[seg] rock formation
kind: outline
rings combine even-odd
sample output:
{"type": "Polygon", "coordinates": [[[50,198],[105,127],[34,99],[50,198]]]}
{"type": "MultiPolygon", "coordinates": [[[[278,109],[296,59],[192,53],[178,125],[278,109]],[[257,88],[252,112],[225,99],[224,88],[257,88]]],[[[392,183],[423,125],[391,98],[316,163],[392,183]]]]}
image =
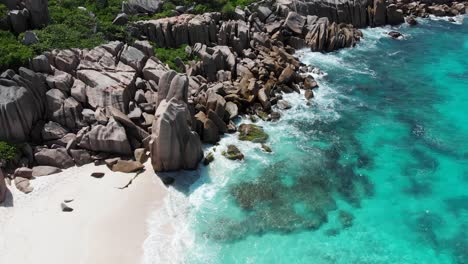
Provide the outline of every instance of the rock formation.
{"type": "Polygon", "coordinates": [[[46,91],[45,80],[39,75],[25,68],[20,68],[19,75],[10,70],[3,73],[0,77],[0,128],[0,140],[18,142],[22,142],[27,140],[34,125],[43,115],[45,111],[45,104],[44,100],[46,91]]]}
{"type": "Polygon", "coordinates": [[[186,75],[176,75],[174,72],[170,71],[161,78],[160,85],[160,95],[162,100],[158,103],[158,107],[155,114],[155,119],[152,125],[152,132],[150,146],[151,157],[153,168],[157,171],[170,171],[184,169],[195,169],[200,161],[203,157],[201,146],[200,138],[196,132],[192,131],[192,122],[190,113],[187,105],[188,85],[189,80],[186,75]]]}
{"type": "Polygon", "coordinates": [[[10,30],[18,34],[24,32],[29,29],[41,28],[48,25],[50,19],[49,15],[48,4],[48,0],[1,0],[0,2],[6,5],[10,11],[8,12],[7,17],[7,24],[10,30]]]}
{"type": "Polygon", "coordinates": [[[1,168],[0,169],[0,204],[5,200],[7,191],[8,190],[7,187],[5,180],[5,178],[1,168]]]}

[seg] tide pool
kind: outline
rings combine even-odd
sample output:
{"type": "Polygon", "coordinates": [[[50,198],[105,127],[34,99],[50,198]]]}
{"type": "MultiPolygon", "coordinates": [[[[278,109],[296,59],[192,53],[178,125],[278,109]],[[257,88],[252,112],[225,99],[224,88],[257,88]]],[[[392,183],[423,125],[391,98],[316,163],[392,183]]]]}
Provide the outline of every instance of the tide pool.
{"type": "Polygon", "coordinates": [[[219,145],[206,150],[215,152],[215,161],[200,171],[201,177],[185,194],[189,206],[184,212],[184,231],[190,241],[183,244],[183,260],[176,260],[185,263],[311,263],[315,264],[386,263],[468,263],[468,25],[441,21],[421,20],[417,27],[363,29],[365,39],[355,48],[328,54],[304,52],[302,62],[321,68],[315,75],[320,85],[311,104],[307,104],[302,94],[285,94],[284,98],[293,104],[293,109],[283,111],[279,122],[257,122],[270,136],[267,144],[273,149],[273,153],[262,152],[260,144],[238,141],[236,135],[229,135],[222,139],[219,145]],[[246,157],[243,162],[226,160],[220,153],[230,144],[236,144],[246,157]],[[404,34],[404,40],[393,40],[384,33],[396,29],[404,34]]]}

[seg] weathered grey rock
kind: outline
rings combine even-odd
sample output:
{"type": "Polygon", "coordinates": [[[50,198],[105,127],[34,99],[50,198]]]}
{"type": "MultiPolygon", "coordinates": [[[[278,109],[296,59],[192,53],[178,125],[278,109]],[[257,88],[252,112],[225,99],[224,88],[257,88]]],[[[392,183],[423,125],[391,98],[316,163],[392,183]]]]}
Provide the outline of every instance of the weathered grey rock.
{"type": "Polygon", "coordinates": [[[123,3],[123,8],[124,12],[129,14],[142,13],[151,13],[151,14],[159,12],[161,10],[163,3],[163,1],[155,0],[127,0],[127,1],[123,3]]]}
{"type": "Polygon", "coordinates": [[[33,177],[37,177],[46,176],[59,173],[63,171],[59,168],[51,166],[36,166],[32,168],[32,175],[33,177]]]}
{"type": "Polygon", "coordinates": [[[295,71],[292,66],[287,66],[289,67],[284,68],[284,70],[283,70],[278,78],[278,82],[283,84],[287,84],[291,82],[295,76],[295,71]]]}
{"type": "Polygon", "coordinates": [[[262,105],[265,110],[269,110],[271,108],[271,104],[269,98],[266,93],[266,89],[265,88],[261,88],[258,93],[258,99],[262,105]]]}
{"type": "Polygon", "coordinates": [[[61,71],[68,72],[66,73],[74,74],[74,73],[80,62],[79,58],[79,54],[77,54],[76,50],[68,49],[63,49],[65,50],[61,50],[55,55],[54,62],[55,67],[61,71]]]}
{"type": "Polygon", "coordinates": [[[180,14],[181,14],[185,12],[186,11],[186,7],[181,5],[177,6],[176,5],[175,10],[180,14]]]}
{"type": "Polygon", "coordinates": [[[45,55],[40,55],[32,59],[31,63],[31,67],[35,72],[48,73],[52,73],[52,69],[50,63],[48,59],[45,55]]]}
{"type": "Polygon", "coordinates": [[[65,136],[68,132],[68,131],[59,124],[55,122],[51,121],[49,121],[49,122],[45,124],[43,129],[42,132],[42,140],[47,141],[59,139],[65,136]]]}
{"type": "Polygon", "coordinates": [[[49,19],[48,0],[24,0],[25,5],[28,10],[29,10],[31,18],[31,24],[33,28],[41,28],[49,24],[49,19]]]}
{"type": "Polygon", "coordinates": [[[77,166],[82,166],[93,162],[93,160],[91,157],[91,156],[88,151],[81,149],[70,149],[69,152],[74,161],[77,166]]]}
{"type": "Polygon", "coordinates": [[[57,70],[56,70],[54,74],[55,75],[49,75],[46,80],[48,85],[49,85],[50,89],[58,89],[68,94],[69,93],[74,81],[74,78],[69,73],[57,70]]]}
{"type": "Polygon", "coordinates": [[[33,191],[33,187],[29,185],[31,184],[30,183],[29,179],[20,177],[16,177],[14,181],[15,183],[16,188],[20,191],[26,194],[27,194],[33,191]]]}
{"type": "Polygon", "coordinates": [[[154,170],[159,171],[170,171],[184,169],[195,169],[203,156],[200,139],[196,132],[191,131],[189,123],[190,118],[188,109],[184,102],[173,98],[168,101],[163,100],[156,111],[155,118],[152,128],[152,133],[150,146],[151,158],[154,170]]]}
{"type": "Polygon", "coordinates": [[[284,23],[284,26],[293,32],[300,35],[303,33],[304,25],[305,27],[306,19],[302,16],[300,15],[295,12],[289,12],[289,13],[284,23]]]}
{"type": "Polygon", "coordinates": [[[81,81],[77,79],[74,82],[72,87],[71,88],[71,96],[76,100],[81,103],[85,103],[87,102],[86,91],[86,84],[81,81]]]}
{"type": "Polygon", "coordinates": [[[200,112],[195,115],[195,119],[200,123],[200,128],[198,132],[199,132],[203,142],[206,143],[214,144],[218,142],[220,138],[219,134],[219,130],[215,123],[210,119],[202,112],[200,112]]]}
{"type": "Polygon", "coordinates": [[[237,20],[243,20],[243,22],[246,18],[246,13],[242,8],[238,7],[236,7],[234,13],[234,19],[237,20]]]}
{"type": "Polygon", "coordinates": [[[232,102],[226,102],[225,109],[229,114],[229,118],[232,119],[233,119],[238,116],[238,108],[236,104],[232,102]]]}
{"type": "Polygon", "coordinates": [[[291,108],[291,104],[288,101],[284,100],[278,100],[277,105],[279,109],[284,110],[289,109],[291,108]]]}
{"type": "Polygon", "coordinates": [[[146,152],[147,152],[145,148],[139,148],[134,150],[134,156],[135,160],[143,164],[147,161],[149,157],[146,152]]]}
{"type": "MultiPolygon", "coordinates": [[[[81,60],[76,72],[76,76],[87,85],[86,91],[88,103],[93,110],[99,107],[113,106],[123,112],[127,112],[128,105],[134,94],[135,90],[134,82],[135,82],[137,73],[135,69],[121,61],[116,64],[115,60],[124,45],[120,42],[113,42],[100,46],[88,51],[83,54],[84,58],[81,60]]],[[[138,55],[133,56],[133,49],[126,50],[125,61],[132,63],[135,67],[139,67],[138,55]]],[[[136,53],[142,53],[138,49],[136,53]]]]}
{"type": "Polygon", "coordinates": [[[208,112],[208,118],[212,121],[213,121],[217,128],[218,128],[218,132],[219,134],[223,134],[227,132],[227,126],[220,116],[218,116],[213,110],[209,109],[208,112]]]}
{"type": "Polygon", "coordinates": [[[406,23],[412,26],[417,25],[418,23],[414,16],[409,16],[405,18],[406,22],[406,23]]]}
{"type": "Polygon", "coordinates": [[[394,4],[391,4],[387,6],[387,19],[386,23],[392,25],[397,25],[403,23],[404,23],[404,18],[403,11],[400,9],[394,4]]]}
{"type": "Polygon", "coordinates": [[[20,10],[13,10],[8,13],[8,14],[10,21],[11,26],[13,31],[18,34],[26,31],[29,27],[28,21],[29,17],[29,13],[27,9],[24,9],[20,10]]]}
{"type": "Polygon", "coordinates": [[[121,61],[135,69],[136,71],[140,72],[143,68],[145,65],[147,58],[143,52],[136,48],[131,46],[125,46],[123,50],[120,57],[121,61]]]}
{"type": "Polygon", "coordinates": [[[24,37],[22,41],[24,45],[30,45],[35,44],[39,42],[39,40],[36,34],[37,33],[35,33],[31,31],[26,31],[24,35],[24,37]]]}
{"type": "Polygon", "coordinates": [[[94,151],[99,151],[119,154],[128,155],[132,153],[131,149],[124,127],[120,124],[113,119],[115,118],[110,118],[106,126],[102,125],[96,125],[87,133],[83,137],[79,143],[79,147],[94,151]]]}
{"type": "Polygon", "coordinates": [[[28,138],[33,126],[38,120],[42,119],[45,108],[44,100],[45,96],[45,86],[41,85],[40,79],[33,73],[25,70],[24,73],[30,72],[31,79],[29,80],[18,75],[11,77],[16,81],[5,79],[0,79],[0,128],[0,140],[25,142],[28,138]]]}
{"type": "Polygon", "coordinates": [[[113,21],[112,24],[117,25],[123,25],[127,24],[128,20],[129,20],[128,15],[124,13],[121,13],[117,15],[113,21]]]}
{"type": "Polygon", "coordinates": [[[373,26],[382,26],[386,24],[386,12],[385,1],[383,0],[374,0],[373,11],[373,26]]]}
{"type": "Polygon", "coordinates": [[[5,201],[7,190],[8,192],[7,186],[6,184],[4,175],[2,170],[0,167],[0,204],[4,202],[5,201]]]}
{"type": "Polygon", "coordinates": [[[154,56],[154,52],[153,47],[149,41],[145,40],[138,40],[134,42],[133,46],[143,52],[147,57],[150,57],[154,56]]]}
{"type": "Polygon", "coordinates": [[[22,168],[17,168],[14,173],[14,177],[19,177],[23,178],[30,179],[33,177],[32,173],[33,173],[32,169],[25,167],[20,167],[22,168]]]}
{"type": "Polygon", "coordinates": [[[60,204],[62,212],[73,212],[74,210],[73,208],[64,203],[61,203],[61,206],[60,204]]]}
{"type": "Polygon", "coordinates": [[[144,167],[145,166],[141,163],[137,161],[125,160],[117,160],[113,165],[112,163],[111,169],[112,171],[117,172],[130,173],[139,171],[143,169],[144,167]]]}
{"type": "Polygon", "coordinates": [[[259,6],[257,9],[257,13],[260,19],[264,22],[266,21],[266,20],[272,13],[271,9],[265,6],[259,6]]]}
{"type": "MultiPolygon", "coordinates": [[[[144,130],[136,125],[130,118],[117,109],[112,107],[108,107],[107,110],[110,116],[112,117],[120,124],[124,127],[126,132],[129,136],[138,140],[141,141],[149,136],[149,133],[144,130]]],[[[141,112],[140,110],[140,114],[141,116],[141,112]]]]}
{"type": "Polygon", "coordinates": [[[57,89],[51,89],[46,93],[47,105],[50,120],[58,123],[68,128],[73,129],[80,127],[82,123],[82,116],[81,114],[83,110],[82,105],[78,102],[72,97],[67,98],[66,94],[62,91],[57,89]]]}
{"type": "Polygon", "coordinates": [[[65,148],[48,149],[44,148],[34,154],[35,159],[38,164],[41,165],[51,166],[63,169],[66,169],[71,167],[75,165],[74,161],[73,161],[72,157],[69,156],[65,148]]]}

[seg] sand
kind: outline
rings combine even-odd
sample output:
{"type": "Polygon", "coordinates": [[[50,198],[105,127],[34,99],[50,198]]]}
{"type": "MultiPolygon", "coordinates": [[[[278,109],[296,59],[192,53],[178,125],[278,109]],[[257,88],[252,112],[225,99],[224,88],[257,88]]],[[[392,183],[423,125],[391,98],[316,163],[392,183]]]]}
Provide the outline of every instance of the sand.
{"type": "Polygon", "coordinates": [[[17,264],[42,263],[54,264],[89,263],[141,263],[143,254],[143,244],[148,234],[147,220],[151,213],[162,206],[164,198],[167,194],[167,189],[156,175],[152,171],[151,166],[148,162],[145,173],[140,174],[126,189],[119,189],[127,184],[136,174],[114,173],[104,166],[87,165],[79,168],[75,167],[55,175],[41,177],[31,181],[34,191],[29,194],[20,193],[15,187],[9,186],[11,194],[8,201],[0,206],[0,263],[13,263],[17,264]],[[74,199],[68,204],[75,210],[69,213],[62,212],[60,205],[66,199],[74,199]],[[106,172],[105,177],[98,179],[89,176],[93,172],[106,172]]]}

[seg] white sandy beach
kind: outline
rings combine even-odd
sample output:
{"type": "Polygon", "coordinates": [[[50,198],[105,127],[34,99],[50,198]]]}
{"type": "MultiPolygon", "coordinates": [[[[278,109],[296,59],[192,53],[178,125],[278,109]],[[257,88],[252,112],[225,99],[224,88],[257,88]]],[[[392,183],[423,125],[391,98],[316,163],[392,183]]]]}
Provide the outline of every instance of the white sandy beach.
{"type": "Polygon", "coordinates": [[[28,264],[33,263],[64,264],[81,263],[141,263],[143,254],[143,244],[147,236],[147,220],[151,213],[163,205],[164,198],[168,191],[159,178],[154,175],[151,165],[147,162],[145,172],[139,175],[128,188],[119,189],[127,184],[136,174],[128,174],[112,172],[105,166],[95,166],[91,164],[81,167],[75,167],[58,174],[39,178],[30,181],[35,190],[29,194],[23,194],[13,186],[9,186],[12,195],[8,201],[0,206],[0,263],[28,264]],[[75,199],[68,205],[75,209],[72,213],[62,212],[60,205],[66,199],[75,199]],[[90,176],[91,172],[106,172],[103,178],[97,179],[90,176]]]}

